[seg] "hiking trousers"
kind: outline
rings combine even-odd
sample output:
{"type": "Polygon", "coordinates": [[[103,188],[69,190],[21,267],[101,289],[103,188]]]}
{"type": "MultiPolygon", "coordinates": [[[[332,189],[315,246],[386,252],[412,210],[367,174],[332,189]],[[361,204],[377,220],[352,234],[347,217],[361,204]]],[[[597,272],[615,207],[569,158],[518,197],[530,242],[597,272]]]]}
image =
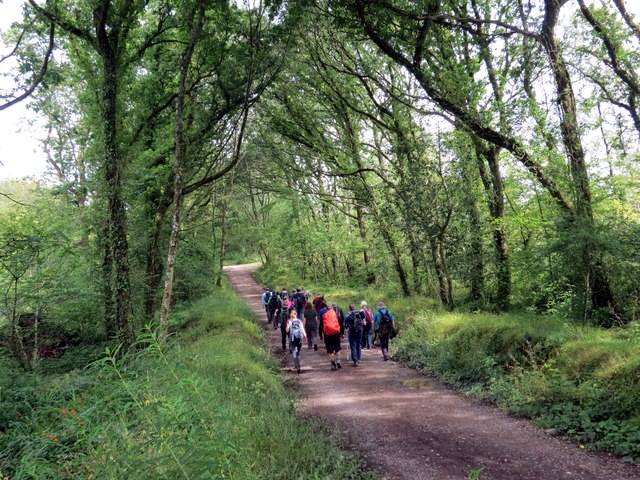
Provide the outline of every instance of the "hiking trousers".
{"type": "Polygon", "coordinates": [[[373,346],[373,324],[371,323],[369,324],[365,324],[362,336],[362,340],[361,344],[363,348],[371,349],[373,346]]]}
{"type": "Polygon", "coordinates": [[[291,341],[290,344],[290,348],[294,365],[295,368],[298,369],[300,368],[300,352],[302,343],[301,339],[300,341],[291,341]]]}
{"type": "Polygon", "coordinates": [[[384,352],[388,352],[389,344],[389,335],[387,334],[379,334],[380,343],[381,349],[385,355],[385,356],[389,355],[384,352]]]}
{"type": "Polygon", "coordinates": [[[307,325],[305,325],[305,331],[306,331],[308,347],[311,348],[315,345],[317,344],[317,325],[310,327],[307,325]]]}
{"type": "Polygon", "coordinates": [[[362,338],[362,331],[356,331],[351,327],[348,332],[348,336],[349,346],[351,354],[351,360],[354,362],[360,362],[361,358],[362,338]]]}

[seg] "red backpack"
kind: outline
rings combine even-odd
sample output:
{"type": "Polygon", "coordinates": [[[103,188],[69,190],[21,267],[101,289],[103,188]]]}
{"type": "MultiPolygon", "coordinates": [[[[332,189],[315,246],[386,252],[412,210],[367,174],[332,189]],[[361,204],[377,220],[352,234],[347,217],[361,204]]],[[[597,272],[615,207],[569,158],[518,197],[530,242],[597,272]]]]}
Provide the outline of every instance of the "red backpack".
{"type": "Polygon", "coordinates": [[[330,336],[336,335],[340,333],[340,327],[338,319],[336,312],[332,309],[328,309],[325,313],[323,317],[323,334],[330,336]]]}
{"type": "Polygon", "coordinates": [[[365,307],[363,309],[365,316],[366,324],[368,325],[372,324],[373,320],[373,315],[371,310],[365,307]]]}

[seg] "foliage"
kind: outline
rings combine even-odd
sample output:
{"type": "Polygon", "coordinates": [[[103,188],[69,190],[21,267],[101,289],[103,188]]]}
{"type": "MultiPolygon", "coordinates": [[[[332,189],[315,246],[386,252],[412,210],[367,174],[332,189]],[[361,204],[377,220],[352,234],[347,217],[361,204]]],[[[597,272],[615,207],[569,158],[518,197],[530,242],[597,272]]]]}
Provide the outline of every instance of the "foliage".
{"type": "Polygon", "coordinates": [[[634,334],[625,329],[604,331],[590,327],[577,327],[569,323],[559,322],[556,318],[514,314],[497,316],[456,313],[430,313],[417,316],[396,341],[395,356],[410,365],[436,376],[443,381],[465,390],[484,400],[495,403],[508,411],[529,416],[541,425],[572,437],[590,447],[610,451],[629,459],[640,460],[638,440],[640,433],[637,412],[640,401],[638,383],[640,364],[637,357],[637,340],[628,336],[634,334]]]}
{"type": "Polygon", "coordinates": [[[150,330],[138,340],[146,349],[119,362],[112,350],[90,368],[55,377],[20,376],[2,376],[3,407],[0,442],[0,473],[11,478],[36,477],[91,476],[97,478],[205,478],[327,478],[350,479],[373,478],[351,453],[338,452],[317,424],[305,422],[295,416],[292,395],[284,389],[277,362],[268,352],[260,327],[250,320],[250,309],[227,292],[221,291],[196,305],[185,318],[189,328],[179,331],[167,348],[159,344],[150,330]]]}

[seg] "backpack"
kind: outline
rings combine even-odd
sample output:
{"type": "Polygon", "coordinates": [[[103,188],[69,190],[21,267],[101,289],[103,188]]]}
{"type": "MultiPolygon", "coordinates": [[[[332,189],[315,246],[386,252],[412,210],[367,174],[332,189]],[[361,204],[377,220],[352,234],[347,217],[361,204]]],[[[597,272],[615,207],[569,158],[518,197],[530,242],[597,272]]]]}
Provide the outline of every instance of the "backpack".
{"type": "Polygon", "coordinates": [[[389,323],[393,322],[392,321],[391,317],[388,310],[384,309],[384,311],[382,310],[379,311],[381,315],[380,325],[381,323],[381,325],[389,323]]]}
{"type": "Polygon", "coordinates": [[[367,308],[362,310],[363,311],[365,316],[366,324],[369,325],[373,322],[373,315],[371,310],[367,308]]]}
{"type": "Polygon", "coordinates": [[[269,306],[274,309],[276,309],[278,308],[280,303],[280,299],[278,295],[275,293],[273,294],[272,294],[270,299],[269,300],[269,306]]]}
{"type": "Polygon", "coordinates": [[[302,333],[301,329],[302,327],[302,323],[299,319],[295,318],[297,319],[292,320],[290,326],[290,337],[292,342],[300,342],[302,339],[302,333]]]}
{"type": "Polygon", "coordinates": [[[323,317],[323,332],[325,335],[332,336],[336,335],[340,333],[340,326],[336,312],[332,309],[328,309],[325,313],[323,317]]]}
{"type": "Polygon", "coordinates": [[[362,332],[365,324],[365,316],[362,310],[358,311],[354,311],[353,314],[354,315],[353,322],[355,332],[359,333],[362,332]]]}
{"type": "Polygon", "coordinates": [[[296,294],[297,296],[295,302],[295,303],[297,309],[302,309],[304,308],[306,304],[306,300],[304,294],[300,292],[296,294]]]}

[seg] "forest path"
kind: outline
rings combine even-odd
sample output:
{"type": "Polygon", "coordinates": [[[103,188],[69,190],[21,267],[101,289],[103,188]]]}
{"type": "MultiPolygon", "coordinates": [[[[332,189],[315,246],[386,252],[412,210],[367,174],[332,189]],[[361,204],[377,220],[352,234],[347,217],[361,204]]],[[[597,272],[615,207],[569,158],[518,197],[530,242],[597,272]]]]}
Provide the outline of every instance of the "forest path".
{"type": "MultiPolygon", "coordinates": [[[[300,398],[299,407],[302,415],[317,417],[339,433],[346,448],[360,453],[370,467],[386,480],[424,480],[467,479],[471,469],[485,468],[480,478],[490,480],[544,480],[569,479],[592,480],[621,480],[640,479],[640,467],[623,463],[610,455],[590,452],[555,437],[549,436],[526,420],[512,417],[495,408],[479,404],[439,384],[432,379],[392,361],[384,362],[379,349],[364,350],[361,365],[355,368],[348,358],[348,345],[343,341],[341,370],[333,372],[321,343],[317,352],[304,347],[301,353],[302,373],[294,376],[300,398]]],[[[273,351],[285,359],[287,365],[292,366],[290,355],[282,356],[280,332],[269,325],[261,302],[263,290],[250,275],[260,264],[224,267],[230,282],[251,306],[269,333],[273,351]]]]}

